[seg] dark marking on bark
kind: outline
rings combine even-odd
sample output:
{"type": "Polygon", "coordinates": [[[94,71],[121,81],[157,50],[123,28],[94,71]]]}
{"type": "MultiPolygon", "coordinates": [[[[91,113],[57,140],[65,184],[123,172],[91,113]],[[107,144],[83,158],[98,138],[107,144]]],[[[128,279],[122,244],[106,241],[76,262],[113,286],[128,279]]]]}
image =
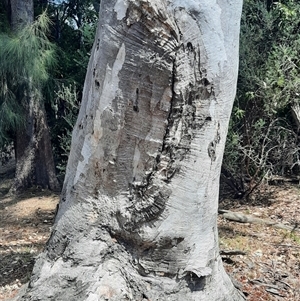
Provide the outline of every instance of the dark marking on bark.
{"type": "Polygon", "coordinates": [[[216,134],[213,141],[210,142],[208,148],[208,154],[212,161],[215,161],[216,159],[216,149],[217,145],[220,141],[221,138],[220,135],[219,131],[220,125],[219,123],[218,126],[216,134]]]}
{"type": "Polygon", "coordinates": [[[53,222],[54,221],[57,215],[59,208],[59,204],[56,205],[55,213],[53,218],[53,222]]]}
{"type": "Polygon", "coordinates": [[[99,161],[95,162],[94,167],[94,173],[96,177],[100,177],[101,175],[101,167],[99,162],[97,162],[99,161]]]}
{"type": "Polygon", "coordinates": [[[100,87],[100,83],[96,78],[95,83],[95,85],[98,90],[100,87]]]}
{"type": "Polygon", "coordinates": [[[81,300],[79,299],[86,297],[86,292],[90,284],[88,283],[84,283],[84,282],[80,280],[75,282],[75,292],[73,296],[76,297],[77,300],[81,300]]]}
{"type": "Polygon", "coordinates": [[[191,42],[188,42],[187,45],[187,49],[191,52],[195,51],[194,50],[194,48],[191,42]]]}
{"type": "Polygon", "coordinates": [[[206,277],[202,276],[199,277],[194,273],[190,271],[189,271],[185,277],[185,279],[190,290],[193,291],[199,291],[204,290],[206,283],[206,277]]]}
{"type": "Polygon", "coordinates": [[[137,185],[133,188],[134,184],[130,189],[130,194],[128,197],[131,204],[126,209],[130,214],[130,218],[126,218],[120,213],[122,212],[117,212],[117,220],[121,228],[129,232],[137,232],[140,225],[156,220],[163,212],[165,210],[166,202],[171,192],[169,191],[164,191],[153,185],[149,187],[147,186],[137,185]]]}
{"type": "Polygon", "coordinates": [[[46,248],[48,256],[51,260],[55,260],[63,255],[70,242],[70,239],[64,235],[62,235],[56,231],[54,230],[51,234],[51,235],[47,243],[46,244],[46,248]]]}
{"type": "Polygon", "coordinates": [[[151,198],[154,198],[149,201],[149,197],[146,203],[146,206],[143,206],[137,210],[135,210],[132,216],[132,219],[136,221],[136,223],[146,222],[150,222],[151,220],[155,219],[162,213],[165,208],[165,199],[163,195],[159,192],[159,193],[151,198]]]}
{"type": "Polygon", "coordinates": [[[203,78],[202,80],[203,86],[207,87],[208,85],[209,87],[210,83],[207,78],[203,78]]]}
{"type": "Polygon", "coordinates": [[[215,141],[214,141],[210,142],[210,143],[208,147],[208,154],[212,161],[215,161],[216,159],[216,153],[215,155],[216,149],[216,145],[215,141]]]}
{"type": "Polygon", "coordinates": [[[136,96],[135,100],[133,104],[133,109],[135,112],[139,112],[139,103],[138,105],[139,99],[139,90],[137,87],[136,92],[136,96]]]}

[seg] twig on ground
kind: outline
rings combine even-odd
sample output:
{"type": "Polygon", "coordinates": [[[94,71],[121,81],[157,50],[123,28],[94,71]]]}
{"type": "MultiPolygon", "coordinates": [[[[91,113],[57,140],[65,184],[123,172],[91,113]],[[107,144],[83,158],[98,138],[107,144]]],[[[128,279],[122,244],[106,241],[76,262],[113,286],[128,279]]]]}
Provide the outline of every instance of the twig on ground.
{"type": "Polygon", "coordinates": [[[228,256],[235,255],[247,255],[247,253],[243,251],[239,250],[220,250],[220,255],[224,255],[228,256]]]}

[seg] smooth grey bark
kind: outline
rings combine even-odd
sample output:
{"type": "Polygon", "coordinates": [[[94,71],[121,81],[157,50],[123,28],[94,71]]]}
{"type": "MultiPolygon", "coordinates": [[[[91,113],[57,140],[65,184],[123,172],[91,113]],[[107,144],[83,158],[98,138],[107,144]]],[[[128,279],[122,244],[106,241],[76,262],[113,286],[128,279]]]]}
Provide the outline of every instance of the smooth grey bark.
{"type": "Polygon", "coordinates": [[[207,301],[230,300],[239,300],[243,298],[233,285],[223,269],[218,247],[217,222],[219,176],[230,114],[235,93],[238,67],[239,24],[242,0],[213,1],[209,0],[172,1],[160,0],[101,0],[98,30],[88,68],[80,113],[73,133],[72,144],[63,191],[51,237],[44,252],[38,257],[27,291],[21,300],[84,300],[88,301],[109,300],[169,300],[203,300],[207,301]]]}
{"type": "MultiPolygon", "coordinates": [[[[15,179],[9,193],[16,193],[33,186],[40,186],[57,192],[60,188],[56,175],[48,124],[42,96],[39,90],[31,85],[29,78],[28,80],[28,92],[24,91],[27,101],[24,105],[26,117],[24,127],[18,130],[16,134],[14,146],[15,146],[16,168],[15,179]]],[[[16,31],[30,24],[34,21],[34,9],[33,0],[10,0],[11,10],[11,21],[12,29],[16,31]]]]}

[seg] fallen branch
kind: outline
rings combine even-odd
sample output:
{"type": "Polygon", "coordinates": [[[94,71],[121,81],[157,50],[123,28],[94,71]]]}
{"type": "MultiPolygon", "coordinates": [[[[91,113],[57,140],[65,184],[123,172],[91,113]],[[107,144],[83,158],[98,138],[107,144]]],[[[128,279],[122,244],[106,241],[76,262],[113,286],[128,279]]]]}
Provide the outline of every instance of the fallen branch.
{"type": "Polygon", "coordinates": [[[220,250],[220,255],[228,256],[235,255],[247,255],[247,253],[243,251],[239,250],[220,250]]]}
{"type": "Polygon", "coordinates": [[[295,184],[299,184],[300,182],[300,177],[298,176],[288,177],[274,176],[273,176],[266,180],[268,180],[268,184],[273,185],[277,185],[287,183],[295,184]]]}
{"type": "Polygon", "coordinates": [[[282,224],[275,221],[270,220],[266,219],[263,219],[244,214],[240,212],[231,212],[233,211],[219,209],[219,214],[220,214],[226,219],[232,221],[243,223],[248,223],[265,225],[275,227],[275,228],[287,230],[292,232],[295,231],[299,231],[300,229],[298,229],[296,224],[294,227],[282,224]]]}

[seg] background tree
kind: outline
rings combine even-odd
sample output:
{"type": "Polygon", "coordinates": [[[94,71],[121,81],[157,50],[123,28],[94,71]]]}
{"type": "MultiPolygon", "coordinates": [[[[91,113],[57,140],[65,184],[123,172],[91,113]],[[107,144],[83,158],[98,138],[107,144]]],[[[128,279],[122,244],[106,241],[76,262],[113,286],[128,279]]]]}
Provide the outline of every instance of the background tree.
{"type": "Polygon", "coordinates": [[[37,22],[33,23],[33,1],[23,1],[11,0],[11,22],[14,36],[4,35],[1,38],[1,71],[2,75],[1,92],[1,108],[3,115],[1,131],[4,138],[7,130],[14,130],[14,143],[16,163],[16,168],[15,181],[10,191],[16,192],[35,185],[39,185],[54,190],[60,189],[56,178],[50,138],[42,96],[42,84],[48,79],[47,68],[53,58],[53,50],[46,36],[45,32],[47,29],[47,19],[44,14],[37,22]],[[21,121],[17,122],[18,117],[23,117],[21,121]],[[22,103],[17,108],[16,103],[22,103]],[[18,114],[22,110],[24,114],[18,114]]]}
{"type": "MultiPolygon", "coordinates": [[[[40,0],[34,2],[35,15],[44,15],[40,20],[46,24],[36,26],[30,32],[36,34],[38,29],[38,38],[28,34],[22,36],[33,39],[30,43],[31,47],[23,47],[24,40],[16,36],[13,40],[8,38],[13,36],[9,33],[10,6],[3,2],[0,7],[0,12],[2,16],[1,31],[6,33],[3,37],[3,61],[10,59],[10,63],[6,65],[6,78],[16,70],[20,70],[19,75],[15,75],[14,82],[18,76],[20,92],[25,84],[20,82],[24,77],[22,66],[23,61],[17,61],[15,55],[24,51],[21,56],[26,57],[27,65],[31,70],[31,64],[35,64],[44,57],[45,63],[40,69],[41,77],[36,76],[35,79],[42,79],[37,83],[41,99],[45,106],[47,119],[50,130],[56,167],[61,183],[63,179],[70,146],[71,134],[78,111],[87,64],[94,37],[97,19],[97,13],[94,8],[93,1],[86,0],[78,2],[75,7],[73,1],[52,1],[40,0]],[[49,60],[53,55],[54,43],[56,46],[55,51],[60,60],[54,65],[49,60]],[[77,5],[81,20],[81,27],[79,28],[74,20],[77,19],[77,5]],[[4,49],[9,39],[11,46],[14,42],[14,51],[4,49]],[[51,21],[46,21],[45,9],[51,21]],[[29,62],[26,56],[30,58],[29,62]],[[16,68],[12,62],[16,64],[16,68]]],[[[1,120],[0,139],[0,157],[4,160],[10,157],[12,152],[12,143],[17,128],[19,129],[25,117],[21,115],[24,111],[24,98],[22,102],[14,96],[13,87],[10,87],[10,94],[6,94],[6,100],[2,109],[6,117],[1,120]]],[[[15,84],[14,89],[19,85],[15,84]]],[[[22,5],[27,4],[23,1],[22,5]]]]}
{"type": "Polygon", "coordinates": [[[73,135],[71,151],[61,200],[52,235],[45,251],[38,259],[27,291],[22,300],[44,299],[65,300],[75,298],[82,300],[242,300],[223,269],[219,254],[216,225],[218,198],[218,181],[231,107],[235,93],[238,63],[238,47],[239,23],[242,1],[223,1],[219,4],[208,1],[121,1],[101,0],[100,19],[86,78],[82,104],[73,135]]]}

